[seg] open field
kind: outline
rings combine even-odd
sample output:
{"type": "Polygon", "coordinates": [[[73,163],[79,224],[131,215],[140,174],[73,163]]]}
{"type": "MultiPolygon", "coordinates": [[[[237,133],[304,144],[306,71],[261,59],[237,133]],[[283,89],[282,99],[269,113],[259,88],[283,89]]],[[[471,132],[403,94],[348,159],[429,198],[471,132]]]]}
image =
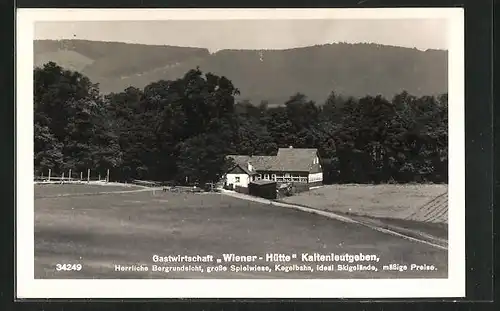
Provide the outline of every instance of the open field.
{"type": "Polygon", "coordinates": [[[441,224],[446,225],[448,221],[448,189],[447,185],[327,185],[316,189],[283,199],[284,202],[303,205],[324,210],[340,213],[386,219],[403,220],[441,224]]]}
{"type": "MultiPolygon", "coordinates": [[[[213,193],[208,194],[176,193],[157,191],[146,191],[83,196],[78,193],[109,191],[108,187],[90,189],[80,185],[35,186],[35,242],[35,278],[419,278],[447,278],[447,251],[379,232],[357,224],[345,223],[316,215],[213,193]],[[315,271],[309,272],[298,271],[284,272],[272,262],[258,260],[254,263],[197,263],[205,272],[152,272],[153,265],[166,267],[179,265],[170,263],[153,263],[152,255],[213,255],[215,259],[231,253],[238,255],[253,255],[265,257],[266,253],[297,254],[299,258],[290,260],[289,264],[307,265],[315,271]],[[335,262],[334,267],[340,264],[353,267],[358,264],[371,265],[379,271],[318,271],[317,262],[300,262],[301,253],[316,253],[327,254],[376,255],[379,261],[367,262],[335,262]],[[270,272],[221,272],[207,273],[207,268],[222,265],[228,268],[248,265],[270,266],[270,272]],[[149,271],[115,271],[115,265],[141,265],[149,267],[149,271]],[[82,271],[56,271],[56,264],[78,264],[82,265],[82,271]],[[382,266],[391,264],[407,265],[408,271],[384,270],[382,266]],[[412,264],[434,266],[435,270],[418,271],[410,268],[412,264]],[[57,193],[77,193],[74,196],[48,197],[57,193]]],[[[332,263],[322,262],[326,267],[332,263]]]]}

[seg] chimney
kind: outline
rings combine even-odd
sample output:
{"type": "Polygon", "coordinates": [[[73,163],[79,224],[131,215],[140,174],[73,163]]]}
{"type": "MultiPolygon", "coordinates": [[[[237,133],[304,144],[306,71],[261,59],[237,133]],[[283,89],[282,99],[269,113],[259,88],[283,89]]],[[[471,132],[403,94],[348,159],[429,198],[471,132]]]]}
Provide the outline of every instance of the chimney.
{"type": "Polygon", "coordinates": [[[289,149],[293,149],[293,146],[289,146],[289,149]]]}

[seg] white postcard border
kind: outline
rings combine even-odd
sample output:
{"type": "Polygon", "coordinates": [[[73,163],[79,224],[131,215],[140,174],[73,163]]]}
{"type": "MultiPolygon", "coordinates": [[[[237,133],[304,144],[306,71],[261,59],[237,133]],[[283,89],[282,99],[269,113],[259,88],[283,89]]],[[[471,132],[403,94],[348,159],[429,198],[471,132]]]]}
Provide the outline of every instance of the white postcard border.
{"type": "Polygon", "coordinates": [[[464,82],[464,11],[460,8],[395,8],[389,9],[179,9],[172,10],[156,9],[21,9],[17,11],[16,76],[17,182],[16,246],[17,298],[23,298],[406,298],[429,297],[465,297],[465,171],[464,82]],[[38,21],[57,21],[174,20],[267,19],[332,19],[396,19],[443,18],[449,21],[449,183],[449,216],[448,279],[364,279],[323,280],[319,279],[237,280],[96,280],[48,280],[34,279],[34,216],[33,157],[33,45],[34,23],[38,21]]]}

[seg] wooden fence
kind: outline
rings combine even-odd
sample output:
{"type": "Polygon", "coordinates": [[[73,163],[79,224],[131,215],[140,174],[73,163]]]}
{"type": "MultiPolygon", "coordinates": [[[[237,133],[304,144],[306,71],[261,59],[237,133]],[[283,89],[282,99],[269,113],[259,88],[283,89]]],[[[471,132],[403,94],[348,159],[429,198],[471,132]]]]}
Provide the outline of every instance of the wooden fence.
{"type": "Polygon", "coordinates": [[[109,171],[108,169],[106,175],[96,174],[92,175],[91,169],[88,169],[86,173],[82,171],[76,172],[71,169],[66,172],[61,173],[60,175],[56,175],[52,173],[50,168],[45,175],[43,172],[38,176],[34,176],[35,183],[71,183],[73,182],[78,183],[95,181],[102,182],[109,182],[109,171]]]}

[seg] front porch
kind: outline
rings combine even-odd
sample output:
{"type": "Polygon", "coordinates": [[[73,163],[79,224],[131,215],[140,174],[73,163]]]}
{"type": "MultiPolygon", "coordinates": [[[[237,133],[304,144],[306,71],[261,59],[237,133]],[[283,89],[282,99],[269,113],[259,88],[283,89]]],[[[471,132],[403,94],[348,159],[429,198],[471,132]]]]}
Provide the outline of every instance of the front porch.
{"type": "Polygon", "coordinates": [[[278,183],[303,183],[308,184],[308,172],[287,172],[265,171],[258,171],[255,175],[251,176],[251,181],[263,180],[267,180],[274,181],[278,183]]]}

